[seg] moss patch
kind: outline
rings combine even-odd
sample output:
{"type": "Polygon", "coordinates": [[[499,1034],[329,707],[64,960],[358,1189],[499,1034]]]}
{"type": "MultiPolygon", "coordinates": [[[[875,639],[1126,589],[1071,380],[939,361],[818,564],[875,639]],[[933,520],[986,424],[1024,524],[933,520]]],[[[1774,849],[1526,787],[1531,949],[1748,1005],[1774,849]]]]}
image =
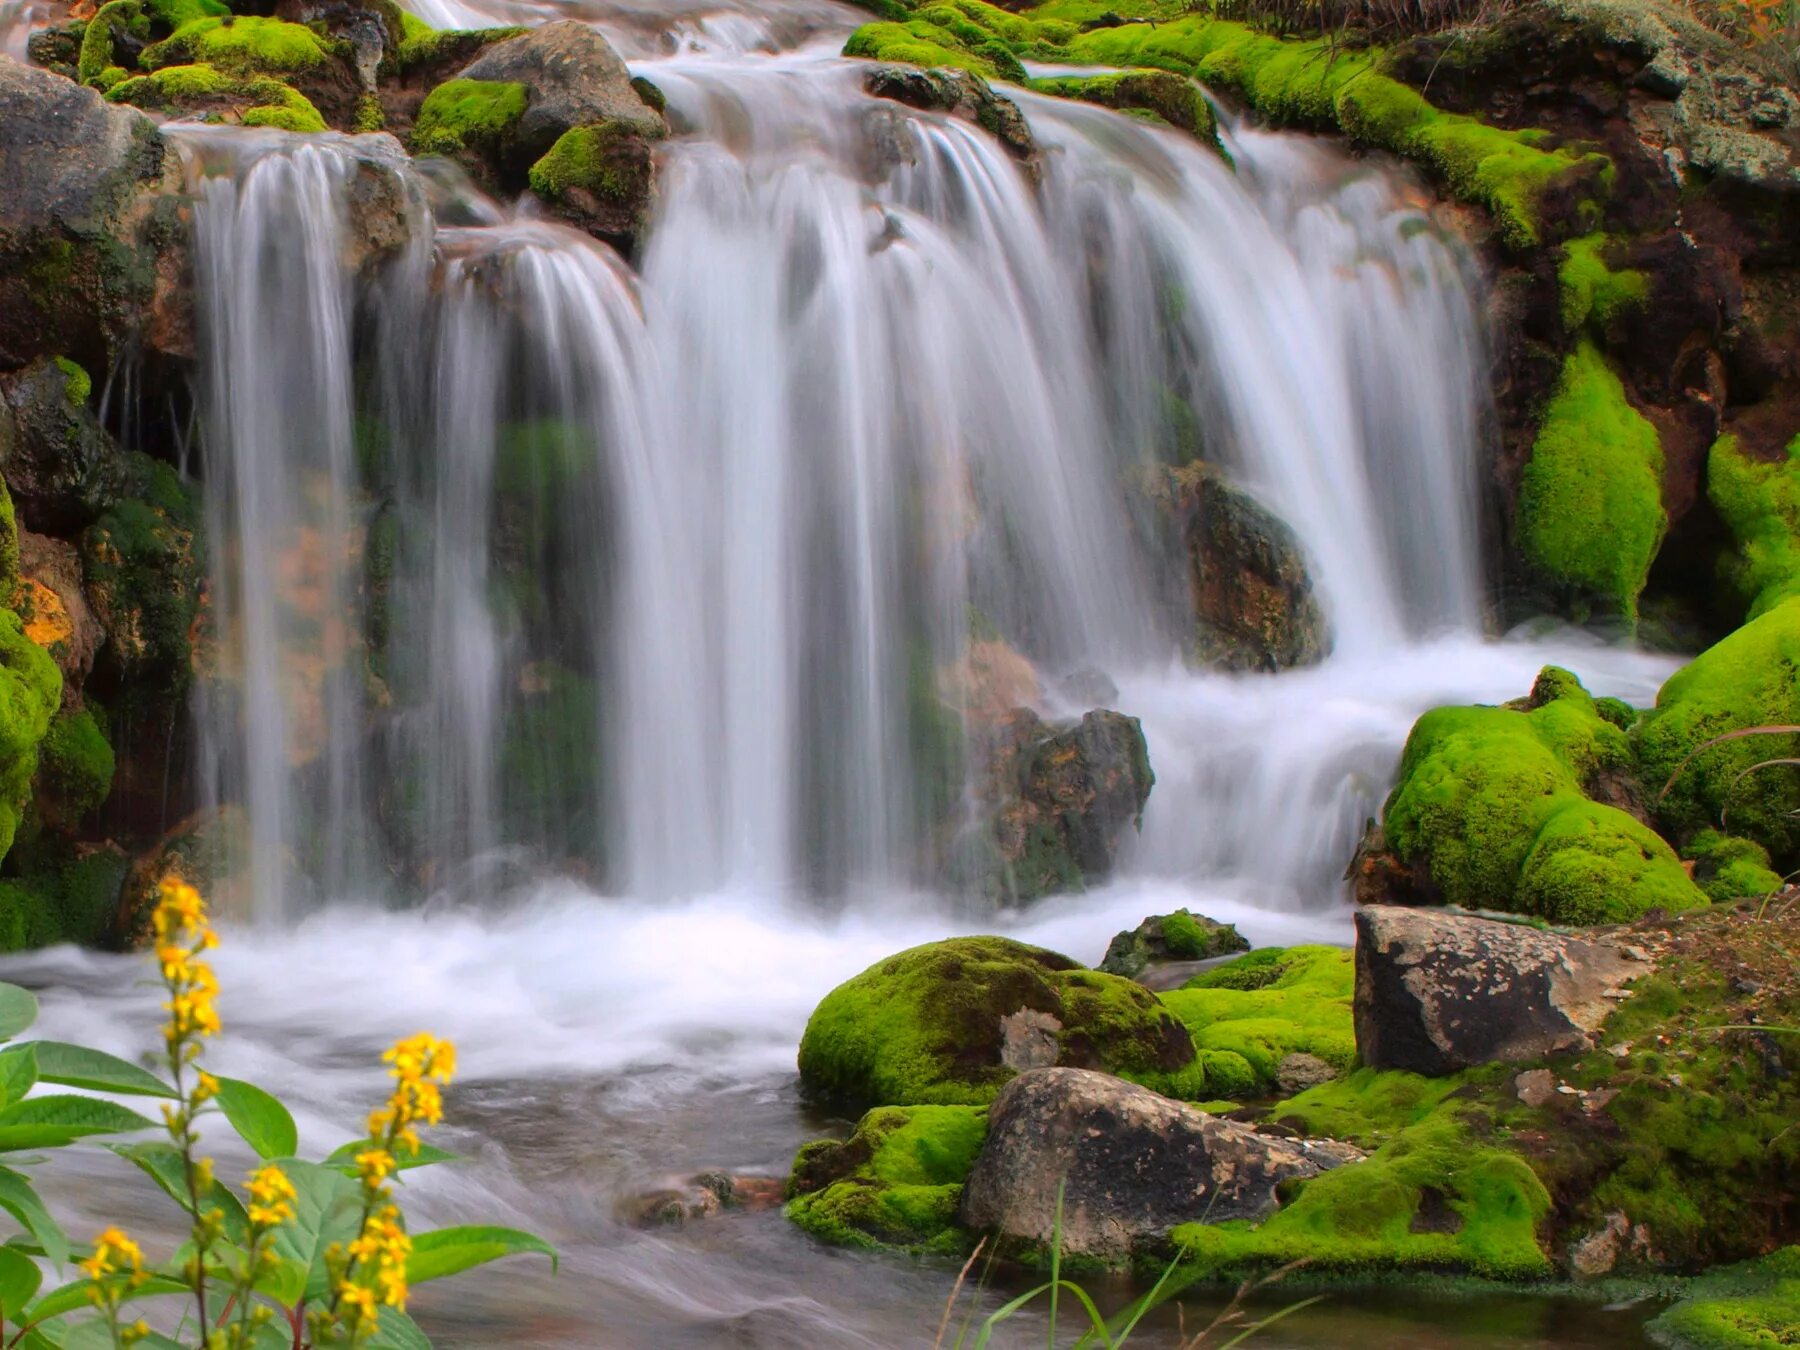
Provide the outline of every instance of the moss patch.
{"type": "Polygon", "coordinates": [[[1604,257],[1616,245],[1608,235],[1596,233],[1568,241],[1558,273],[1561,315],[1565,328],[1576,333],[1591,324],[1603,334],[1623,314],[1642,307],[1649,296],[1649,283],[1644,273],[1635,269],[1611,270],[1604,257]]]}
{"type": "Polygon", "coordinates": [[[125,678],[183,689],[191,676],[191,637],[204,570],[204,558],[200,545],[198,507],[173,467],[134,451],[126,455],[126,494],[82,535],[82,558],[89,599],[109,636],[105,655],[125,678]]]}
{"type": "Polygon", "coordinates": [[[1638,601],[1668,525],[1660,493],[1664,458],[1655,428],[1627,402],[1622,384],[1592,342],[1584,340],[1566,360],[1556,391],[1547,408],[1521,482],[1516,526],[1520,548],[1527,562],[1546,579],[1568,594],[1578,610],[1593,601],[1635,625],[1638,601]]]}
{"type": "Polygon", "coordinates": [[[1265,1096],[1274,1091],[1276,1070],[1286,1056],[1297,1053],[1313,1054],[1341,1071],[1349,1068],[1356,1052],[1350,1003],[1355,979],[1351,951],[1330,946],[1304,946],[1286,949],[1264,949],[1194,978],[1180,989],[1162,994],[1163,1003],[1186,1026],[1193,1041],[1207,1094],[1216,1097],[1265,1096]]]}
{"type": "Polygon", "coordinates": [[[1148,113],[1161,121],[1191,134],[1222,155],[1214,110],[1202,91],[1190,79],[1167,71],[1149,70],[1120,72],[1097,75],[1055,77],[1032,80],[1030,87],[1036,92],[1093,103],[1113,109],[1148,113]]]}
{"type": "Polygon", "coordinates": [[[887,958],[830,992],[813,1013],[799,1047],[799,1070],[807,1088],[839,1099],[884,1104],[986,1104],[1016,1072],[1002,1061],[1006,1032],[1001,1020],[1024,1012],[1024,1032],[1055,1049],[1059,1064],[1107,1070],[1171,1095],[1198,1097],[1204,1081],[1194,1071],[1194,1050],[1187,1032],[1149,991],[1128,980],[1085,969],[1061,955],[999,937],[969,937],[928,944],[887,958]]]}
{"type": "Polygon", "coordinates": [[[1767,850],[1751,840],[1726,835],[1714,830],[1704,830],[1691,839],[1682,851],[1683,857],[1694,862],[1694,879],[1712,900],[1722,903],[1741,898],[1768,896],[1780,887],[1783,879],[1773,871],[1767,850]]]}
{"type": "Polygon", "coordinates": [[[525,112],[528,100],[525,85],[512,82],[453,79],[434,88],[420,107],[410,142],[416,153],[451,155],[464,150],[485,150],[501,147],[525,112]]]}
{"type": "Polygon", "coordinates": [[[1800,725],[1800,599],[1789,599],[1774,607],[1697,657],[1663,684],[1654,711],[1639,725],[1637,741],[1645,786],[1652,799],[1680,767],[1679,775],[1656,808],[1659,820],[1670,830],[1682,835],[1723,824],[1730,832],[1753,840],[1769,851],[1778,868],[1790,867],[1800,854],[1800,771],[1785,765],[1745,773],[1759,761],[1796,754],[1796,736],[1751,736],[1714,747],[1687,759],[1707,739],[1755,726],[1800,725]]]}
{"type": "Polygon", "coordinates": [[[540,195],[558,202],[574,191],[588,192],[603,201],[627,206],[644,201],[650,188],[650,165],[642,151],[643,137],[637,129],[616,120],[568,130],[529,168],[528,185],[540,195]]]}
{"type": "Polygon", "coordinates": [[[39,749],[61,700],[62,676],[51,657],[26,636],[19,616],[11,610],[0,610],[0,859],[10,851],[30,796],[31,785],[37,770],[39,749]]]}
{"type": "Polygon", "coordinates": [[[1655,907],[1678,913],[1707,903],[1664,840],[1622,810],[1587,799],[1582,786],[1593,776],[1629,771],[1633,752],[1626,734],[1600,715],[1593,700],[1569,672],[1546,668],[1527,708],[1451,707],[1428,711],[1409,735],[1395,787],[1385,806],[1384,827],[1388,845],[1403,862],[1422,866],[1445,901],[1469,908],[1511,910],[1569,923],[1627,921],[1655,907]]]}
{"type": "Polygon", "coordinates": [[[1789,444],[1785,458],[1772,462],[1754,459],[1743,452],[1736,437],[1728,435],[1717,440],[1709,452],[1706,492],[1736,542],[1736,552],[1721,565],[1726,579],[1749,605],[1748,617],[1756,618],[1788,599],[1800,595],[1800,436],[1789,444]]]}
{"type": "Polygon", "coordinates": [[[166,39],[144,50],[139,63],[146,71],[182,64],[205,63],[232,74],[296,74],[322,65],[331,58],[326,46],[309,27],[270,18],[229,14],[195,19],[180,26],[166,39]]]}
{"type": "Polygon", "coordinates": [[[1756,1261],[1710,1272],[1690,1284],[1681,1302],[1650,1323],[1650,1329],[1662,1342],[1691,1350],[1784,1350],[1800,1344],[1800,1246],[1792,1246],[1756,1261]]]}
{"type": "Polygon", "coordinates": [[[40,789],[53,797],[57,815],[72,823],[99,807],[110,793],[115,769],[114,751],[90,710],[85,708],[59,713],[51,723],[41,746],[38,779],[40,789]]]}
{"type": "Polygon", "coordinates": [[[209,64],[164,67],[147,75],[124,80],[107,90],[107,100],[169,114],[207,113],[248,126],[264,126],[301,133],[316,133],[326,130],[326,123],[317,109],[302,93],[269,76],[231,76],[209,64]]]}
{"type": "Polygon", "coordinates": [[[0,880],[0,951],[27,950],[66,941],[89,946],[105,944],[112,937],[124,879],[130,865],[123,852],[109,846],[78,854],[68,853],[35,859],[24,876],[0,880]]]}
{"type": "Polygon", "coordinates": [[[967,1106],[880,1107],[864,1116],[848,1141],[819,1141],[801,1148],[789,1181],[788,1217],[814,1236],[834,1244],[865,1247],[888,1246],[951,1255],[965,1251],[971,1239],[954,1224],[962,1187],[986,1136],[986,1108],[967,1106]]]}

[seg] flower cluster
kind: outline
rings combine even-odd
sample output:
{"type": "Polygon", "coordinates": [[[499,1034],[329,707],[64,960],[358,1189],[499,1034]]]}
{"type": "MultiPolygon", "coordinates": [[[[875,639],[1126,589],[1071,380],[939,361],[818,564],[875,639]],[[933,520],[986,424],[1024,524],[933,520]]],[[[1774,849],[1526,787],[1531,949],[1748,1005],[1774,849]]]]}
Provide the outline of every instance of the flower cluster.
{"type": "MultiPolygon", "coordinates": [[[[98,1284],[114,1276],[124,1276],[128,1285],[135,1287],[142,1284],[147,1277],[142,1267],[142,1254],[138,1244],[117,1227],[107,1227],[96,1239],[92,1256],[78,1264],[85,1274],[98,1284]]],[[[95,1296],[98,1301],[100,1296],[96,1289],[95,1296]]]]}
{"type": "Polygon", "coordinates": [[[404,1146],[410,1152],[418,1152],[417,1124],[436,1125],[443,1119],[440,1085],[448,1085],[456,1071],[454,1044],[422,1032],[396,1044],[382,1055],[397,1083],[389,1102],[371,1114],[368,1123],[370,1138],[404,1146]]]}
{"type": "Polygon", "coordinates": [[[278,1166],[268,1165],[249,1175],[247,1187],[251,1202],[248,1207],[248,1218],[251,1225],[257,1228],[273,1228],[294,1217],[295,1189],[285,1173],[278,1166]]]}
{"type": "MultiPolygon", "coordinates": [[[[406,1265],[413,1245],[402,1224],[400,1212],[394,1205],[389,1205],[370,1217],[359,1236],[349,1247],[351,1257],[363,1267],[373,1265],[381,1302],[404,1311],[407,1296],[406,1265]]],[[[365,1289],[366,1295],[375,1292],[365,1289]]]]}
{"type": "Polygon", "coordinates": [[[207,919],[204,902],[196,888],[171,876],[160,882],[160,898],[153,915],[157,960],[171,999],[164,1007],[170,1015],[163,1033],[172,1053],[190,1060],[198,1054],[198,1040],[218,1034],[221,1026],[215,1003],[220,989],[210,965],[199,959],[200,954],[217,946],[217,938],[207,919]]]}

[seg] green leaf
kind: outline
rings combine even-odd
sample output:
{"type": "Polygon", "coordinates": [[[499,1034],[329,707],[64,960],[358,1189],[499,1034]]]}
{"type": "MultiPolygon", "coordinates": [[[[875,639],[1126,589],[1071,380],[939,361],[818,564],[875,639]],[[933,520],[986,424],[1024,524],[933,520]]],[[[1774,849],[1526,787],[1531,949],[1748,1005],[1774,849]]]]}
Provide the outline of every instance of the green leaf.
{"type": "Polygon", "coordinates": [[[537,1253],[548,1257],[553,1271],[557,1268],[558,1256],[554,1247],[535,1235],[520,1230],[497,1226],[474,1225],[446,1228],[414,1235],[407,1265],[407,1279],[410,1286],[447,1276],[515,1254],[537,1253]]]}
{"type": "Polygon", "coordinates": [[[87,1090],[173,1099],[178,1094],[152,1072],[115,1056],[83,1046],[53,1041],[36,1041],[18,1048],[35,1050],[38,1077],[43,1081],[87,1090]]]}
{"type": "Polygon", "coordinates": [[[298,1146],[297,1128],[292,1116],[279,1100],[262,1089],[241,1080],[219,1078],[217,1100],[226,1117],[242,1138],[265,1160],[292,1157],[298,1146]]]}
{"type": "MultiPolygon", "coordinates": [[[[461,1161],[458,1155],[422,1142],[415,1151],[409,1151],[400,1145],[395,1150],[396,1170],[403,1171],[444,1162],[461,1161]]],[[[355,1173],[355,1155],[376,1146],[376,1140],[362,1139],[344,1144],[330,1154],[324,1161],[323,1165],[340,1169],[351,1175],[355,1173]]]]}
{"type": "Polygon", "coordinates": [[[0,1053],[0,1110],[24,1099],[38,1080],[39,1072],[33,1047],[26,1045],[0,1053]]]}
{"type": "Polygon", "coordinates": [[[355,1239],[360,1229],[363,1200],[360,1186],[340,1172],[314,1163],[285,1159],[277,1162],[295,1189],[295,1217],[274,1230],[269,1245],[280,1259],[296,1262],[308,1272],[304,1293],[309,1302],[329,1295],[331,1280],[323,1255],[333,1243],[347,1244],[355,1239]]]}
{"type": "Polygon", "coordinates": [[[0,1152],[32,1148],[58,1147],[89,1135],[127,1132],[154,1127],[152,1121],[116,1104],[86,1097],[64,1094],[54,1094],[25,1100],[0,1111],[0,1152]]]}
{"type": "Polygon", "coordinates": [[[381,1307],[379,1311],[378,1319],[374,1333],[360,1344],[364,1350],[431,1350],[431,1343],[424,1333],[409,1316],[393,1308],[381,1307]]]}
{"type": "MultiPolygon", "coordinates": [[[[105,1144],[106,1148],[138,1167],[186,1211],[192,1215],[194,1209],[189,1198],[184,1160],[180,1152],[171,1144],[159,1140],[132,1144],[105,1144]]],[[[244,1207],[235,1194],[216,1179],[204,1198],[206,1208],[222,1211],[225,1236],[233,1242],[242,1243],[247,1236],[248,1222],[244,1207]]]]}
{"type": "Polygon", "coordinates": [[[38,1013],[38,1003],[34,995],[21,987],[8,983],[0,983],[0,1041],[9,1040],[26,1030],[36,1021],[38,1013]]]}
{"type": "MultiPolygon", "coordinates": [[[[26,1309],[25,1320],[34,1326],[65,1314],[92,1307],[90,1295],[93,1282],[86,1277],[67,1283],[44,1295],[26,1309]]],[[[174,1295],[192,1295],[186,1284],[165,1276],[151,1275],[131,1295],[132,1299],[174,1295]]]]}
{"type": "Polygon", "coordinates": [[[16,1314],[25,1307],[35,1295],[42,1281],[42,1273],[35,1261],[13,1248],[0,1247],[0,1325],[16,1320],[16,1314]]]}
{"type": "Polygon", "coordinates": [[[45,1207],[28,1179],[10,1168],[0,1167],[0,1204],[37,1242],[51,1261],[59,1267],[66,1265],[69,1259],[69,1240],[45,1207]]]}

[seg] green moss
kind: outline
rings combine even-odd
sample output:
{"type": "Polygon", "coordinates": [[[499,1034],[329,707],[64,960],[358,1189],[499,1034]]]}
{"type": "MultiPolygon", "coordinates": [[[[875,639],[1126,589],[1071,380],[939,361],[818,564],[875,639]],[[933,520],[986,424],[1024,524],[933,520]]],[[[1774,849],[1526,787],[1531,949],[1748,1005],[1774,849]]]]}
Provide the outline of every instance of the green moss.
{"type": "Polygon", "coordinates": [[[1713,901],[1723,903],[1745,897],[1760,897],[1770,895],[1782,885],[1782,878],[1772,870],[1768,850],[1751,840],[1729,836],[1714,830],[1706,830],[1691,838],[1682,851],[1682,856],[1695,862],[1694,880],[1713,901]]]}
{"type": "Polygon", "coordinates": [[[1659,1342],[1686,1350],[1786,1350],[1800,1343],[1800,1246],[1791,1246],[1766,1257],[1729,1268],[1712,1271],[1690,1283],[1682,1300],[1651,1323],[1649,1329],[1659,1342]]]}
{"type": "Polygon", "coordinates": [[[630,205],[642,202],[649,187],[649,163],[642,151],[643,138],[639,131],[625,123],[610,121],[568,130],[529,168],[528,181],[532,190],[549,199],[560,200],[571,191],[583,190],[607,202],[630,205]]]}
{"type": "Polygon", "coordinates": [[[1710,450],[1707,471],[1707,495],[1736,542],[1737,552],[1723,564],[1724,575],[1749,605],[1748,617],[1755,618],[1800,593],[1800,436],[1791,441],[1784,459],[1763,462],[1744,454],[1735,435],[1719,437],[1710,450]]]}
{"type": "Polygon", "coordinates": [[[1706,904],[1665,841],[1623,811],[1588,800],[1582,788],[1591,775],[1629,770],[1631,744],[1620,728],[1599,716],[1594,702],[1568,672],[1550,668],[1541,675],[1528,708],[1452,707],[1429,711],[1414,727],[1403,753],[1397,783],[1384,809],[1387,844],[1404,863],[1422,863],[1445,901],[1469,908],[1510,910],[1573,923],[1630,920],[1657,906],[1673,913],[1706,904]]]}
{"type": "Polygon", "coordinates": [[[378,132],[385,126],[385,115],[379,97],[373,94],[365,94],[359,97],[353,121],[353,131],[359,134],[378,132]]]}
{"type": "Polygon", "coordinates": [[[1161,995],[1163,1004],[1187,1027],[1205,1075],[1209,1095],[1234,1097],[1267,1095],[1274,1090],[1278,1065],[1289,1054],[1310,1053],[1342,1071],[1349,1068],[1356,1053],[1351,1011],[1354,975],[1351,951],[1323,945],[1258,951],[1161,995]],[[1233,987],[1234,968],[1241,966],[1259,982],[1249,988],[1233,987]]]}
{"type": "Polygon", "coordinates": [[[303,94],[269,76],[231,76],[207,64],[162,67],[148,75],[125,80],[107,92],[108,100],[165,113],[232,111],[242,125],[271,127],[305,134],[326,131],[326,123],[316,108],[303,94]]]}
{"type": "Polygon", "coordinates": [[[184,688],[191,677],[190,640],[205,563],[199,543],[199,508],[172,467],[135,451],[124,456],[126,493],[84,533],[81,543],[84,575],[89,599],[108,634],[107,657],[128,680],[171,688],[184,688]]]}
{"type": "Polygon", "coordinates": [[[1569,332],[1578,332],[1591,322],[1602,334],[1626,311],[1643,307],[1649,296],[1649,279],[1638,269],[1612,270],[1605,261],[1605,253],[1614,245],[1611,238],[1599,232],[1566,242],[1558,274],[1563,325],[1569,332]]]}
{"type": "MultiPolygon", "coordinates": [[[[1004,41],[961,19],[952,19],[947,26],[922,16],[899,22],[883,22],[864,25],[853,32],[844,49],[845,56],[940,69],[959,69],[992,80],[1025,82],[1025,70],[1004,41]]],[[[954,13],[949,6],[937,6],[923,13],[942,19],[954,13]]]]}
{"type": "Polygon", "coordinates": [[[821,1141],[804,1147],[797,1157],[790,1181],[789,1218],[814,1236],[835,1244],[864,1247],[889,1246],[952,1255],[967,1249],[968,1237],[954,1225],[962,1185],[986,1136],[986,1109],[972,1106],[881,1107],[865,1115],[847,1142],[821,1141]]]}
{"type": "Polygon", "coordinates": [[[466,149],[491,149],[503,143],[526,110],[527,92],[524,85],[512,82],[453,79],[434,88],[421,105],[410,141],[415,152],[447,155],[466,149]]]}
{"type": "Polygon", "coordinates": [[[1309,1136],[1347,1140],[1372,1149],[1431,1114],[1444,1100],[1463,1086],[1464,1076],[1429,1077],[1407,1072],[1360,1068],[1343,1077],[1307,1090],[1273,1108],[1272,1118],[1309,1136]]]}
{"type": "Polygon", "coordinates": [[[986,1104],[1015,1073],[1002,1063],[1003,1019],[1023,1009],[1056,1020],[1060,1062],[1105,1069],[1172,1095],[1202,1096],[1189,1036],[1151,993],[1131,981],[1081,968],[1064,956],[999,937],[969,937],[928,944],[891,956],[831,991],[813,1012],[799,1048],[802,1081],[811,1091],[867,1104],[986,1104]]]}
{"type": "Polygon", "coordinates": [[[15,508],[10,493],[3,480],[0,480],[0,597],[12,597],[18,593],[20,586],[20,557],[18,532],[15,508]]]}
{"type": "Polygon", "coordinates": [[[321,39],[308,27],[271,18],[227,14],[194,19],[181,25],[166,39],[144,50],[139,62],[147,71],[175,65],[204,63],[231,74],[296,74],[322,65],[331,58],[321,39]]]}
{"type": "Polygon", "coordinates": [[[1056,77],[1032,80],[1030,86],[1036,92],[1093,103],[1120,110],[1142,111],[1189,133],[1222,155],[1214,110],[1202,91],[1188,79],[1163,70],[1114,72],[1100,75],[1056,77]]]}
{"type": "Polygon", "coordinates": [[[90,710],[85,708],[59,713],[52,722],[41,746],[38,774],[39,787],[53,795],[59,814],[73,822],[100,806],[110,793],[115,767],[114,751],[90,710]]]}
{"type": "Polygon", "coordinates": [[[514,26],[467,30],[435,30],[411,14],[402,12],[402,37],[391,60],[395,73],[401,74],[421,68],[454,62],[466,64],[485,46],[521,35],[529,30],[523,27],[514,26]]]}
{"type": "Polygon", "coordinates": [[[131,37],[141,41],[150,36],[150,21],[141,0],[110,0],[96,11],[84,33],[77,64],[78,77],[83,83],[98,84],[103,73],[114,66],[113,55],[115,41],[120,37],[131,37]]]}
{"type": "Polygon", "coordinates": [[[1363,1162],[1333,1170],[1302,1184],[1294,1199],[1257,1227],[1246,1221],[1178,1226],[1171,1236],[1182,1250],[1187,1278],[1212,1277],[1304,1259],[1312,1272],[1361,1274],[1399,1270],[1459,1271],[1495,1279],[1529,1279],[1549,1275],[1552,1266],[1537,1243],[1537,1228],[1551,1210],[1551,1197],[1527,1163],[1488,1137],[1488,1121],[1480,1111],[1455,1101],[1443,1102],[1397,1132],[1363,1162]]]}
{"type": "Polygon", "coordinates": [[[24,875],[0,880],[0,951],[27,950],[66,941],[92,946],[106,942],[112,937],[124,881],[131,864],[121,850],[107,846],[79,854],[66,851],[35,859],[24,875]]]}
{"type": "Polygon", "coordinates": [[[31,785],[37,770],[39,750],[62,698],[62,675],[49,655],[25,636],[19,616],[11,610],[0,610],[0,859],[10,851],[30,796],[31,785]]]}
{"type": "Polygon", "coordinates": [[[1623,386],[1593,342],[1584,340],[1567,359],[1557,388],[1546,410],[1520,485],[1517,530],[1521,550],[1531,566],[1582,604],[1596,599],[1634,625],[1639,597],[1668,525],[1660,491],[1664,457],[1655,428],[1627,402],[1623,386]]]}
{"type": "Polygon", "coordinates": [[[1674,782],[1654,806],[1660,823],[1680,835],[1720,825],[1765,847],[1781,869],[1800,857],[1800,771],[1785,765],[1748,772],[1754,763],[1796,754],[1795,736],[1755,735],[1717,745],[1687,760],[1705,741],[1728,733],[1759,726],[1800,724],[1800,598],[1781,602],[1697,657],[1663,684],[1654,709],[1637,728],[1637,742],[1647,795],[1654,798],[1674,774],[1674,782]]]}
{"type": "Polygon", "coordinates": [[[65,396],[71,406],[78,407],[85,406],[92,391],[92,381],[86,370],[76,362],[66,357],[54,357],[54,363],[65,376],[65,396]]]}

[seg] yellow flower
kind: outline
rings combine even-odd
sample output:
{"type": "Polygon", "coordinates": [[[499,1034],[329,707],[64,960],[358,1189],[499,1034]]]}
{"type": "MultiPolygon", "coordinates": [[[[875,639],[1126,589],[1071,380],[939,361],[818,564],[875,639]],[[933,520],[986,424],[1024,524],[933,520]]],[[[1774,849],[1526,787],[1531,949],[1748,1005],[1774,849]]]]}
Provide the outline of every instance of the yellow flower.
{"type": "Polygon", "coordinates": [[[414,1153],[420,1148],[416,1125],[436,1125],[442,1121],[441,1084],[447,1084],[456,1072],[454,1045],[423,1032],[398,1042],[383,1055],[397,1084],[388,1103],[371,1114],[368,1123],[370,1137],[379,1140],[388,1139],[414,1153]]]}
{"type": "Polygon", "coordinates": [[[293,1218],[295,1213],[292,1202],[296,1199],[296,1192],[290,1181],[279,1167],[268,1165],[251,1174],[246,1185],[252,1202],[248,1208],[248,1216],[252,1226],[269,1228],[293,1218]]]}
{"type": "Polygon", "coordinates": [[[372,1326],[378,1321],[375,1291],[369,1287],[352,1283],[340,1286],[340,1297],[345,1307],[354,1314],[351,1319],[353,1325],[365,1322],[372,1326]]]}
{"type": "Polygon", "coordinates": [[[140,1274],[142,1269],[142,1257],[140,1247],[115,1225],[105,1229],[96,1237],[93,1256],[77,1264],[91,1279],[97,1281],[116,1273],[140,1274]]]}
{"type": "Polygon", "coordinates": [[[191,1094],[191,1102],[197,1106],[218,1096],[219,1089],[218,1080],[212,1075],[201,1069],[197,1076],[196,1084],[191,1094]]]}
{"type": "Polygon", "coordinates": [[[378,1184],[396,1170],[396,1161],[392,1153],[380,1147],[359,1152],[355,1157],[355,1163],[360,1177],[367,1183],[378,1184]]]}

